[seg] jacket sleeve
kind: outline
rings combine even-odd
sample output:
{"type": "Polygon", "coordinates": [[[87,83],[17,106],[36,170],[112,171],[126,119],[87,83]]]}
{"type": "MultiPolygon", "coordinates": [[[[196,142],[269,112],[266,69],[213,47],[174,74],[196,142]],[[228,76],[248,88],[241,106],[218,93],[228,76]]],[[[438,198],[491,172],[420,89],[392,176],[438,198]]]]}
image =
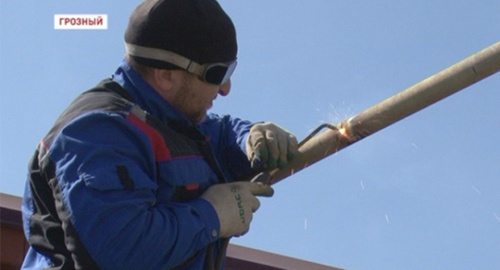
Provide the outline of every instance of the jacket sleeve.
{"type": "Polygon", "coordinates": [[[63,207],[83,244],[94,260],[103,269],[163,269],[178,265],[218,238],[219,223],[216,212],[208,202],[202,199],[196,199],[187,203],[160,202],[156,196],[158,187],[156,180],[155,158],[150,141],[139,129],[127,122],[123,116],[106,113],[93,112],[79,117],[68,124],[55,139],[50,149],[50,156],[55,165],[57,181],[61,191],[63,207]]]}
{"type": "Polygon", "coordinates": [[[210,141],[214,150],[221,169],[229,181],[249,180],[256,173],[251,167],[246,155],[246,141],[249,131],[253,124],[252,122],[231,117],[230,115],[220,116],[212,113],[200,126],[201,131],[210,137],[210,141]]]}

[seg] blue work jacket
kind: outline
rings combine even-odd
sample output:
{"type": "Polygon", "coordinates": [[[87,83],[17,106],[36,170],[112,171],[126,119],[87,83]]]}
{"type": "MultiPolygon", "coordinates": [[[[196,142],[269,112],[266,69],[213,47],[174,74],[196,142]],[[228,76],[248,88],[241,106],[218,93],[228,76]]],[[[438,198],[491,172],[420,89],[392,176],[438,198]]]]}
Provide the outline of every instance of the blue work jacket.
{"type": "Polygon", "coordinates": [[[211,245],[219,246],[219,221],[213,206],[198,196],[210,186],[218,183],[241,180],[253,174],[244,152],[246,137],[252,123],[235,118],[210,114],[204,122],[196,127],[153,89],[125,60],[113,76],[91,91],[80,95],[60,117],[48,134],[40,143],[29,165],[29,174],[22,207],[25,234],[30,244],[22,269],[75,269],[204,269],[207,248],[211,245]]]}

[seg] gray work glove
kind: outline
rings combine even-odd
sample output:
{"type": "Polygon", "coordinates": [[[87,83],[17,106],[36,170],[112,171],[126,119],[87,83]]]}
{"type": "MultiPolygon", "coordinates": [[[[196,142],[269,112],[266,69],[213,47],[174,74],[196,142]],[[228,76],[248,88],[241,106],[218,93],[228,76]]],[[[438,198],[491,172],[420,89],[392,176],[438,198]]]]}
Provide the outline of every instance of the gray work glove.
{"type": "Polygon", "coordinates": [[[297,151],[298,145],[296,137],[291,133],[283,128],[271,122],[265,122],[263,123],[255,124],[250,130],[246,143],[247,156],[251,164],[252,168],[259,170],[265,169],[270,170],[279,167],[281,168],[287,165],[297,151]]]}
{"type": "Polygon", "coordinates": [[[220,237],[225,238],[236,236],[240,236],[244,234],[248,231],[254,212],[259,208],[260,203],[256,196],[262,196],[271,197],[275,191],[271,187],[260,183],[244,182],[235,182],[213,185],[200,196],[209,202],[214,208],[218,216],[220,225],[220,237]]]}

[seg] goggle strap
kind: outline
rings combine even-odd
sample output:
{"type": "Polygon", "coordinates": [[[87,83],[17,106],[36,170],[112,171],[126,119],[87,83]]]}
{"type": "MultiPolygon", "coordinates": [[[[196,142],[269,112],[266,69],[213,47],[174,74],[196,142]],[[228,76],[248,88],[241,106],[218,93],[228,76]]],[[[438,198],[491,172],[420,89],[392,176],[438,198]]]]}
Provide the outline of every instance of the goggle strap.
{"type": "Polygon", "coordinates": [[[126,51],[129,55],[143,58],[165,62],[175,65],[187,71],[197,75],[201,77],[205,67],[193,61],[178,54],[168,51],[156,48],[146,47],[128,43],[125,43],[126,51]]]}

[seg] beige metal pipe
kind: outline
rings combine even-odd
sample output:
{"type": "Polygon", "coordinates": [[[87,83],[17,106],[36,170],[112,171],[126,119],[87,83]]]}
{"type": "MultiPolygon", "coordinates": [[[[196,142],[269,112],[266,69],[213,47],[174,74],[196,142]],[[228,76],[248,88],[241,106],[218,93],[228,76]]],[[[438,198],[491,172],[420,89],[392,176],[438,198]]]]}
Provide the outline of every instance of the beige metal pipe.
{"type": "Polygon", "coordinates": [[[346,147],[410,115],[499,71],[500,67],[500,41],[433,75],[395,95],[340,123],[333,129],[329,129],[303,142],[299,148],[299,152],[294,159],[284,168],[260,174],[252,180],[273,184],[346,147]]]}

